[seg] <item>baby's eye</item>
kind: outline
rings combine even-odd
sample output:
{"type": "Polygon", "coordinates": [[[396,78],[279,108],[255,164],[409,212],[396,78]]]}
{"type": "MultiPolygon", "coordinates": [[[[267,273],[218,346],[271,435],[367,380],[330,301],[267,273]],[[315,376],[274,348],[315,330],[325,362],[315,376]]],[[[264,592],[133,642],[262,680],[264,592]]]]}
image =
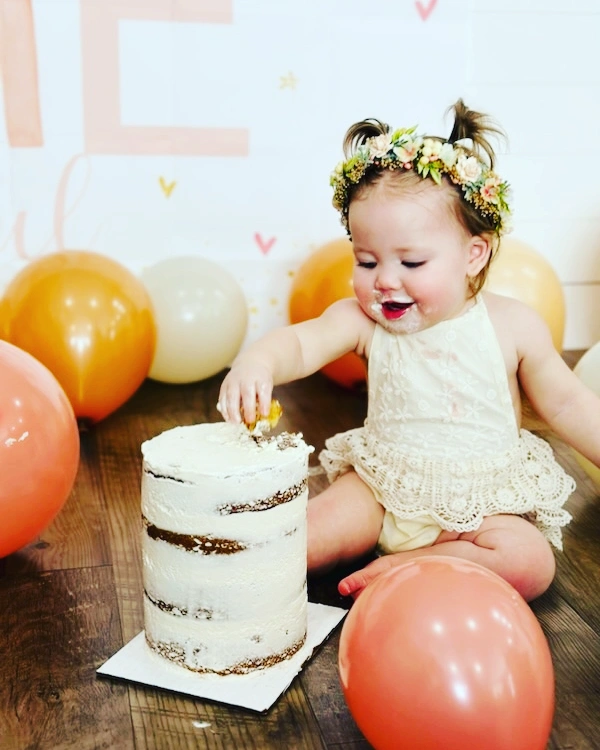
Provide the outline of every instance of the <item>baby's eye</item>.
{"type": "Polygon", "coordinates": [[[425,261],[415,262],[407,261],[403,261],[403,265],[408,268],[417,268],[425,264],[425,261]]]}
{"type": "Polygon", "coordinates": [[[372,261],[357,261],[357,266],[363,268],[370,269],[374,269],[376,266],[376,262],[372,261]]]}

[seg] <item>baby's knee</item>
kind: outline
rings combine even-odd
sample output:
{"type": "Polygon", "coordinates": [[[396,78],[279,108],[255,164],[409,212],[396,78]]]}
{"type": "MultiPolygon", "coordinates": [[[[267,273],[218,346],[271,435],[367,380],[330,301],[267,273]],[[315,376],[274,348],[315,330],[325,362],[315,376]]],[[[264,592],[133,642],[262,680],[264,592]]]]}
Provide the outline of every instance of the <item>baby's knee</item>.
{"type": "Polygon", "coordinates": [[[530,601],[542,595],[550,586],[555,576],[555,560],[553,552],[546,541],[545,549],[538,554],[533,561],[531,566],[523,574],[520,582],[517,582],[518,589],[526,601],[530,601]]]}
{"type": "Polygon", "coordinates": [[[477,532],[468,535],[476,545],[488,551],[485,555],[490,562],[489,566],[509,582],[528,602],[546,592],[555,575],[555,558],[549,543],[540,531],[530,522],[518,516],[494,516],[487,518],[477,532]]]}
{"type": "Polygon", "coordinates": [[[550,586],[554,578],[556,570],[556,564],[554,554],[549,543],[536,527],[530,526],[528,531],[520,541],[519,547],[512,551],[506,550],[509,557],[509,565],[513,568],[510,582],[523,597],[526,601],[530,601],[542,595],[550,586]]]}

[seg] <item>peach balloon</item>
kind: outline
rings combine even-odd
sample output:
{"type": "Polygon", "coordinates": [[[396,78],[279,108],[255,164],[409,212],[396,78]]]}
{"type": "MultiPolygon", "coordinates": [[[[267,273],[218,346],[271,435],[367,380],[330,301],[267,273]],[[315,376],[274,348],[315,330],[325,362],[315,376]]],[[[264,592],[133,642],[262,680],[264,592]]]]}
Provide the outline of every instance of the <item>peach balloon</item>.
{"type": "MultiPolygon", "coordinates": [[[[298,269],[293,279],[289,302],[289,315],[291,323],[297,323],[319,316],[329,305],[338,300],[354,296],[352,280],[355,261],[350,240],[343,238],[325,244],[312,253],[298,269]]],[[[366,381],[366,366],[362,359],[352,352],[323,367],[322,372],[330,379],[347,388],[352,388],[360,385],[366,381]]]]}
{"type": "MultiPolygon", "coordinates": [[[[600,341],[593,346],[583,355],[574,368],[575,373],[587,387],[600,397],[600,341]]],[[[587,459],[576,451],[573,451],[576,459],[580,465],[584,470],[596,483],[600,488],[600,469],[593,464],[587,459]]]]}
{"type": "Polygon", "coordinates": [[[47,527],[63,506],[71,491],[79,464],[79,434],[73,409],[59,383],[48,369],[28,353],[5,341],[0,341],[0,463],[1,468],[0,493],[0,558],[16,551],[31,541],[47,527]]]}
{"type": "Polygon", "coordinates": [[[87,251],[62,251],[45,256],[31,262],[8,284],[2,303],[8,340],[31,354],[49,368],[64,389],[79,421],[93,423],[102,419],[119,407],[134,393],[147,376],[154,352],[156,335],[151,299],[141,281],[123,265],[103,255],[87,251]]]}
{"type": "Polygon", "coordinates": [[[496,293],[518,299],[536,310],[546,322],[550,330],[555,348],[562,352],[565,324],[565,303],[562,285],[551,264],[534,248],[521,241],[510,238],[503,238],[496,256],[492,262],[485,288],[496,293]]]}
{"type": "Polygon", "coordinates": [[[384,750],[546,750],[554,714],[554,672],[550,650],[540,624],[523,598],[502,578],[479,565],[457,557],[422,556],[385,572],[368,585],[353,604],[341,630],[338,659],[341,686],[351,714],[373,749],[384,750]]]}

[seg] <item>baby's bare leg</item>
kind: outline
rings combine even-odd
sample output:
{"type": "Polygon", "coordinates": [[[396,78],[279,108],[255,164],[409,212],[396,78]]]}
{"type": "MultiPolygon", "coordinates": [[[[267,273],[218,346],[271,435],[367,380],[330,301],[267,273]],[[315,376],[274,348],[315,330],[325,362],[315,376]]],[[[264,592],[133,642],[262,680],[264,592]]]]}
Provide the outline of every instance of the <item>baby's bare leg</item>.
{"type": "Polygon", "coordinates": [[[384,509],[377,501],[372,492],[353,470],[337,479],[323,492],[308,501],[308,573],[323,572],[340,562],[346,562],[367,553],[375,547],[381,530],[384,513],[384,509]]]}
{"type": "Polygon", "coordinates": [[[340,581],[339,588],[340,593],[356,597],[370,581],[391,568],[419,557],[431,555],[448,555],[475,562],[493,571],[506,580],[528,601],[542,594],[549,586],[553,579],[555,571],[555,559],[549,544],[539,530],[523,518],[512,515],[487,516],[477,531],[464,533],[442,532],[434,545],[416,550],[392,554],[379,558],[360,570],[340,581]]]}

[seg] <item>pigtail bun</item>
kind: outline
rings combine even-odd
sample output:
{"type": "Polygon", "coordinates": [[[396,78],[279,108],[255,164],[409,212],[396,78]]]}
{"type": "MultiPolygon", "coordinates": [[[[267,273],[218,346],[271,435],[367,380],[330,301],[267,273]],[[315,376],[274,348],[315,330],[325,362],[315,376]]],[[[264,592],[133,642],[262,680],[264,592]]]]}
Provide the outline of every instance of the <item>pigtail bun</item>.
{"type": "Polygon", "coordinates": [[[349,128],[345,135],[343,143],[343,150],[345,159],[349,159],[356,151],[363,144],[370,138],[388,134],[391,131],[390,126],[374,118],[369,118],[354,124],[349,128]]]}
{"type": "Polygon", "coordinates": [[[473,153],[481,159],[485,153],[488,159],[490,167],[494,167],[495,156],[494,151],[490,143],[490,136],[495,136],[506,141],[506,136],[503,130],[498,126],[485,114],[469,109],[464,103],[462,99],[458,99],[456,103],[449,108],[448,112],[454,112],[455,118],[453,129],[448,139],[449,144],[466,139],[471,140],[473,153]]]}

